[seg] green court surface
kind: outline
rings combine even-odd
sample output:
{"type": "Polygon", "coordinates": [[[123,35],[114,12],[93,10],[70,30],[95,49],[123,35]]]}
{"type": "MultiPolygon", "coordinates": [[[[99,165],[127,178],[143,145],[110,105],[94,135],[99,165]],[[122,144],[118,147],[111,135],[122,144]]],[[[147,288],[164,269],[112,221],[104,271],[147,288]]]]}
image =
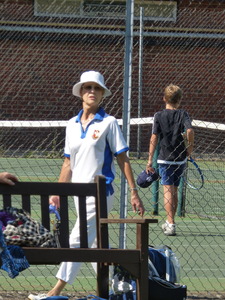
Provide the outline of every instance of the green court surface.
{"type": "Polygon", "coordinates": [[[2,171],[6,171],[14,173],[18,177],[20,181],[57,181],[63,160],[64,159],[35,158],[0,158],[0,167],[2,171]]]}
{"type": "MultiPolygon", "coordinates": [[[[169,245],[177,256],[181,265],[181,283],[187,285],[189,291],[224,291],[225,281],[225,230],[224,178],[225,166],[224,162],[217,162],[216,166],[210,162],[199,162],[202,168],[205,176],[205,185],[199,192],[188,188],[186,192],[185,217],[176,217],[177,229],[177,236],[167,237],[162,233],[161,226],[165,219],[162,196],[162,189],[159,185],[159,196],[158,201],[159,215],[155,216],[152,215],[152,194],[151,187],[146,189],[141,189],[139,194],[146,206],[146,218],[157,218],[160,223],[150,225],[149,244],[154,246],[169,245]]],[[[1,170],[6,170],[17,175],[20,181],[57,181],[63,160],[64,159],[47,159],[39,158],[35,159],[15,158],[0,158],[1,170]]],[[[8,277],[4,271],[0,271],[1,289],[6,290],[48,290],[55,282],[55,275],[59,266],[32,266],[24,271],[16,278],[12,280],[8,277]]],[[[78,291],[90,291],[95,289],[95,274],[89,264],[84,264],[74,285],[67,288],[69,291],[74,289],[78,291]]],[[[110,217],[114,218],[119,216],[120,182],[118,175],[115,184],[115,205],[110,217]]],[[[118,247],[118,242],[119,228],[115,225],[110,225],[109,229],[111,246],[118,247]]],[[[126,241],[128,249],[134,247],[134,227],[127,225],[126,234],[126,241]]],[[[145,161],[139,160],[132,160],[131,162],[135,173],[135,177],[144,169],[145,161]]],[[[75,220],[72,197],[70,201],[71,209],[71,228],[75,220]]],[[[38,218],[39,206],[37,202],[34,208],[36,210],[33,215],[38,218]]],[[[128,203],[128,217],[135,217],[128,203]]]]}

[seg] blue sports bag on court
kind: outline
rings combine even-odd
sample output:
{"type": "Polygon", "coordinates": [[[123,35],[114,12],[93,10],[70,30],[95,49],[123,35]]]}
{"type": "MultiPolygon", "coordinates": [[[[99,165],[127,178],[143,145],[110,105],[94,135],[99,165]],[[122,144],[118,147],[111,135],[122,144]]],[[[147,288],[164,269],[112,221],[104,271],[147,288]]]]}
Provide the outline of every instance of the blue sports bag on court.
{"type": "Polygon", "coordinates": [[[176,283],[180,282],[180,265],[178,260],[175,254],[170,247],[166,246],[162,246],[158,248],[151,247],[150,246],[148,250],[149,254],[149,276],[150,278],[155,277],[159,277],[169,282],[176,283]]]}
{"type": "Polygon", "coordinates": [[[184,285],[177,284],[180,280],[180,265],[178,260],[175,254],[170,247],[166,246],[162,246],[158,248],[149,247],[149,300],[185,300],[187,296],[187,287],[184,285]]]}
{"type": "Polygon", "coordinates": [[[93,295],[89,295],[84,298],[76,299],[79,300],[106,300],[108,299],[98,297],[98,296],[93,295]]]}

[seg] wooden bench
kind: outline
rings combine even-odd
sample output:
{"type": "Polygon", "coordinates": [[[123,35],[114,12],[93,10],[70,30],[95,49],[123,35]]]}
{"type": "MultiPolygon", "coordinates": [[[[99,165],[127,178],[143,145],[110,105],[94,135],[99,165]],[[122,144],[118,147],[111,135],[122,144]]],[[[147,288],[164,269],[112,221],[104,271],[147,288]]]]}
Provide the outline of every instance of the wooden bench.
{"type": "Polygon", "coordinates": [[[97,262],[97,295],[107,299],[109,294],[109,265],[115,265],[119,264],[128,270],[137,280],[137,300],[148,300],[148,251],[149,223],[157,223],[157,219],[108,219],[107,216],[105,177],[101,176],[97,176],[94,183],[60,183],[26,182],[19,182],[12,186],[0,184],[0,193],[3,198],[3,207],[12,206],[12,195],[21,195],[23,209],[32,213],[31,200],[31,195],[39,195],[41,204],[41,218],[40,222],[44,225],[44,227],[50,230],[49,201],[49,195],[60,195],[60,213],[61,221],[59,231],[59,237],[61,248],[46,248],[24,247],[25,254],[30,264],[38,265],[39,264],[58,264],[64,261],[81,262],[97,262]],[[114,223],[118,224],[125,223],[131,223],[136,224],[136,249],[109,249],[108,223],[114,223]],[[79,200],[80,226],[80,248],[69,248],[69,223],[68,196],[78,196],[79,200]],[[87,196],[94,196],[96,200],[96,217],[97,239],[97,248],[88,248],[88,244],[86,214],[86,203],[85,201],[87,196]]]}

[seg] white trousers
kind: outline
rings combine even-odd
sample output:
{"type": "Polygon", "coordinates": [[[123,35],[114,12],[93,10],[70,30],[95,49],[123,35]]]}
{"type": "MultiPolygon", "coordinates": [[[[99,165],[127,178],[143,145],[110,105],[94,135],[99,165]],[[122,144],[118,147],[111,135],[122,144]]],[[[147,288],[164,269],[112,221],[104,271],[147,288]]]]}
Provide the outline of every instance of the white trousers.
{"type": "MultiPolygon", "coordinates": [[[[95,208],[95,197],[87,197],[87,216],[88,238],[88,244],[90,248],[96,248],[97,244],[96,237],[96,224],[95,215],[96,217],[95,208]]],[[[72,285],[80,269],[82,263],[78,262],[63,262],[60,267],[56,275],[57,278],[62,280],[72,285]]],[[[80,244],[79,223],[79,215],[74,226],[70,235],[70,248],[79,248],[80,244]]],[[[112,209],[113,203],[113,195],[107,197],[107,205],[108,213],[112,209]]],[[[78,200],[75,196],[74,201],[77,213],[78,211],[78,200]]],[[[97,267],[97,263],[91,263],[96,273],[97,267]]]]}

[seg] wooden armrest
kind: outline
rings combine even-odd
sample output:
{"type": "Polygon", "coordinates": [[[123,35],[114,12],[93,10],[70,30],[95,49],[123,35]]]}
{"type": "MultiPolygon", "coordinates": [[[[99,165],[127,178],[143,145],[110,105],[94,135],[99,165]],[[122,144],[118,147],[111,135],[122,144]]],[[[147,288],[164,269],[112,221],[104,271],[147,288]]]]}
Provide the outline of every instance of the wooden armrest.
{"type": "Polygon", "coordinates": [[[158,220],[156,219],[115,219],[101,218],[100,221],[101,224],[117,223],[121,224],[125,223],[142,224],[158,223],[158,220]]]}

